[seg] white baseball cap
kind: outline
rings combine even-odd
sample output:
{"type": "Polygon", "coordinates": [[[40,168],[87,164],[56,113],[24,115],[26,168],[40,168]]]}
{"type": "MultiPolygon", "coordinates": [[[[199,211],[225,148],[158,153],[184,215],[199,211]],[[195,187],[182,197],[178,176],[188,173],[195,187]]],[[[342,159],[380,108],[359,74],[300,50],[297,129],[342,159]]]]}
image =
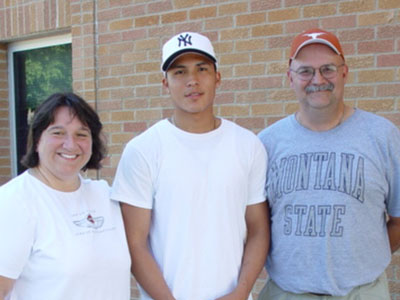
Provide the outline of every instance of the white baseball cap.
{"type": "Polygon", "coordinates": [[[190,32],[184,32],[174,36],[164,44],[162,51],[162,62],[161,67],[162,71],[166,72],[173,62],[181,55],[185,53],[192,52],[201,54],[213,61],[216,65],[217,62],[212,44],[208,38],[198,33],[190,32]]]}

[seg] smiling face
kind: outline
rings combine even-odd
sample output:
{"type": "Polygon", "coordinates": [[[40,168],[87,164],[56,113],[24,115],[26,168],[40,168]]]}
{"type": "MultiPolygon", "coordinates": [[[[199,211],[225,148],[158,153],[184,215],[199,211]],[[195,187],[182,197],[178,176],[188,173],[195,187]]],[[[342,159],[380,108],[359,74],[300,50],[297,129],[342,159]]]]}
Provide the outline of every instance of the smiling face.
{"type": "Polygon", "coordinates": [[[213,114],[213,105],[216,89],[220,83],[220,73],[215,70],[214,62],[201,55],[193,53],[186,53],[175,60],[167,71],[166,76],[163,80],[163,84],[169,93],[175,106],[175,113],[188,115],[201,114],[213,114]]]}
{"type": "Polygon", "coordinates": [[[293,71],[287,71],[291,86],[294,90],[300,105],[304,110],[329,108],[333,106],[337,106],[339,102],[343,102],[344,86],[347,78],[348,70],[347,66],[344,63],[343,59],[327,46],[322,44],[313,44],[304,47],[298,54],[291,64],[290,69],[295,71],[305,67],[312,67],[316,69],[315,74],[310,80],[306,81],[301,79],[300,76],[293,71]],[[338,66],[336,75],[328,80],[321,75],[319,69],[322,65],[333,65],[338,66]],[[328,88],[329,84],[333,88],[328,88]],[[327,89],[323,90],[325,86],[327,89]]]}
{"type": "Polygon", "coordinates": [[[68,107],[63,106],[57,109],[55,113],[54,120],[42,133],[37,146],[37,150],[39,158],[39,163],[38,167],[41,173],[43,173],[49,181],[58,182],[72,182],[77,180],[79,171],[86,165],[90,158],[92,153],[92,137],[89,127],[84,124],[72,113],[68,107]]]}

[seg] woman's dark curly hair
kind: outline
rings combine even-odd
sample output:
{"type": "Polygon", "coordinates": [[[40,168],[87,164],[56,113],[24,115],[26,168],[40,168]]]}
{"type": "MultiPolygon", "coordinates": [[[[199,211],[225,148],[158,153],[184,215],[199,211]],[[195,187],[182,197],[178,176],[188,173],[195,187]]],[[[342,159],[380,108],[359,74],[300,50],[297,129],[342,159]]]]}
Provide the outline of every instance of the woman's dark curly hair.
{"type": "Polygon", "coordinates": [[[102,160],[106,154],[106,148],[101,136],[102,125],[97,114],[87,102],[77,95],[73,93],[55,93],[47,98],[36,110],[29,129],[27,151],[21,161],[22,165],[28,168],[38,167],[39,163],[39,157],[37,151],[37,146],[42,134],[54,121],[57,110],[62,107],[68,107],[74,117],[75,116],[84,124],[90,128],[92,139],[92,154],[90,159],[86,165],[81,170],[92,169],[100,169],[102,160]]]}

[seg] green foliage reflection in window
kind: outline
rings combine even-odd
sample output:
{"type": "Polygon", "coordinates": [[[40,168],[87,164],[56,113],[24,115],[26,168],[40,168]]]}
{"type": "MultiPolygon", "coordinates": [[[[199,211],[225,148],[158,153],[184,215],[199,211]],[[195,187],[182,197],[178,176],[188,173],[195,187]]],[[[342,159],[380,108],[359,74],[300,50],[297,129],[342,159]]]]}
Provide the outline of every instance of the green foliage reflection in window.
{"type": "Polygon", "coordinates": [[[25,54],[25,71],[26,93],[26,105],[29,111],[34,111],[38,105],[50,95],[56,92],[63,92],[72,91],[72,67],[71,44],[64,45],[61,45],[27,51],[25,54]]]}

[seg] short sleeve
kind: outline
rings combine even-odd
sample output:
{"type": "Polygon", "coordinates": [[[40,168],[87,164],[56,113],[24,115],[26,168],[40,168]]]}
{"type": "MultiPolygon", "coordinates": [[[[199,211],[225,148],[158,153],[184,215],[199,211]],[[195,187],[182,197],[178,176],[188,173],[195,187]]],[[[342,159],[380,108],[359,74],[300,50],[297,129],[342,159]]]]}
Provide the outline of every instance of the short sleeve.
{"type": "Polygon", "coordinates": [[[400,217],[400,150],[400,132],[397,128],[393,126],[390,134],[387,138],[388,147],[387,145],[388,153],[387,168],[388,172],[387,174],[389,185],[389,190],[386,202],[388,214],[394,217],[400,217]]]}
{"type": "Polygon", "coordinates": [[[34,243],[35,223],[32,213],[27,207],[20,197],[16,197],[6,192],[5,189],[0,188],[0,238],[1,242],[0,251],[0,275],[6,277],[13,279],[17,279],[21,273],[28,260],[34,243]]]}
{"type": "Polygon", "coordinates": [[[266,200],[265,186],[266,182],[267,158],[267,154],[265,149],[261,142],[257,139],[255,139],[254,148],[254,154],[252,158],[251,166],[249,178],[249,194],[248,205],[256,204],[262,202],[266,200]]]}
{"type": "Polygon", "coordinates": [[[120,162],[119,162],[116,174],[111,191],[111,199],[138,207],[151,209],[153,205],[153,188],[151,170],[150,165],[135,143],[130,142],[124,150],[120,162]]]}

